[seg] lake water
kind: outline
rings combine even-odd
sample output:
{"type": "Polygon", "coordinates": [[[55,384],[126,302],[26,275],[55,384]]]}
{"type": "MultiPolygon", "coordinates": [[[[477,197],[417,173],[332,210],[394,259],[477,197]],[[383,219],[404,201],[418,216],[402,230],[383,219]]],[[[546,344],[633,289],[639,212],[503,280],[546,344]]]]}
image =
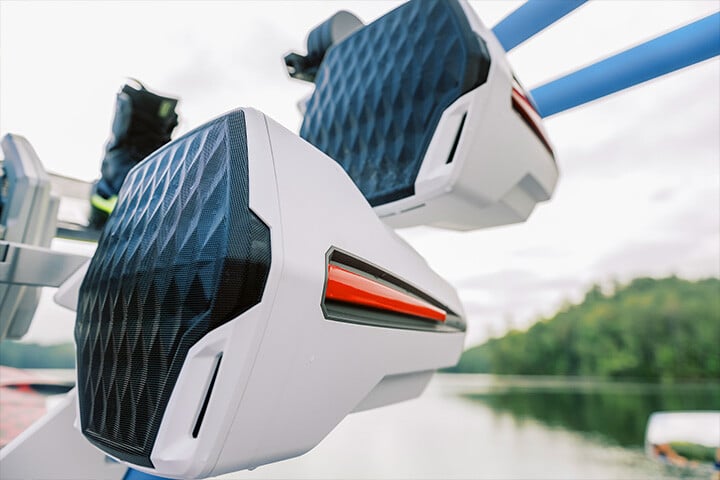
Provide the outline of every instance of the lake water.
{"type": "Polygon", "coordinates": [[[315,449],[301,457],[222,477],[226,479],[324,478],[363,479],[368,478],[457,479],[631,479],[709,478],[708,475],[689,475],[681,471],[672,471],[645,458],[643,450],[645,424],[651,412],[663,410],[720,409],[720,384],[703,384],[678,386],[530,377],[501,377],[486,375],[449,375],[437,374],[421,398],[396,405],[350,415],[315,449]]]}

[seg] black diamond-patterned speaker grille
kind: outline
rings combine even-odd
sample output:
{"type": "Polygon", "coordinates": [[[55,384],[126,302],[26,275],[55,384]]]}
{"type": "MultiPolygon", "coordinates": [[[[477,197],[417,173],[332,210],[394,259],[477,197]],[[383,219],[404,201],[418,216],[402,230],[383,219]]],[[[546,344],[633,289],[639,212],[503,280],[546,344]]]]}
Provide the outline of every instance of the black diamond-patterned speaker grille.
{"type": "Polygon", "coordinates": [[[460,4],[455,0],[411,0],[365,27],[358,30],[328,50],[315,77],[316,88],[308,103],[300,133],[302,137],[340,164],[373,207],[413,195],[415,182],[426,152],[444,111],[463,95],[486,82],[490,66],[490,56],[485,43],[472,29],[460,4]]]}
{"type": "Polygon", "coordinates": [[[242,111],[233,111],[189,133],[152,154],[129,173],[121,190],[118,203],[106,226],[81,288],[75,333],[77,347],[78,389],[82,429],[87,438],[114,456],[135,464],[152,467],[150,456],[169,398],[189,349],[205,335],[260,302],[270,267],[270,233],[268,228],[249,208],[248,158],[245,119],[242,111]]]}

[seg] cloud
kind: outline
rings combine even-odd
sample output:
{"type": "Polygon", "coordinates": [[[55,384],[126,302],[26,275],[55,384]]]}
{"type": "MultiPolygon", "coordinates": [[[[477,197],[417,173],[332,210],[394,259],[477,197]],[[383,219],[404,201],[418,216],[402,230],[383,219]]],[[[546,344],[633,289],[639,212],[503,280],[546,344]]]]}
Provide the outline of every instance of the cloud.
{"type": "MultiPolygon", "coordinates": [[[[720,189],[709,187],[701,188],[693,185],[681,191],[676,191],[675,195],[679,197],[675,202],[676,208],[667,215],[661,222],[661,226],[675,235],[687,237],[688,239],[709,238],[717,237],[720,233],[720,189]]],[[[720,175],[717,181],[720,182],[720,175]]]]}
{"type": "Polygon", "coordinates": [[[574,177],[613,178],[634,171],[644,170],[650,173],[669,175],[686,175],[716,165],[720,138],[720,116],[717,109],[707,107],[720,104],[720,71],[718,58],[692,68],[687,69],[610,96],[594,103],[548,119],[547,124],[552,139],[556,140],[563,181],[574,177]]]}
{"type": "Polygon", "coordinates": [[[542,275],[531,269],[523,270],[503,270],[467,277],[454,282],[464,307],[469,327],[467,345],[478,344],[489,337],[500,335],[510,328],[525,328],[540,318],[552,315],[561,304],[569,300],[578,302],[588,285],[583,279],[571,276],[562,276],[542,275]]]}
{"type": "Polygon", "coordinates": [[[658,203],[665,203],[671,201],[676,195],[679,189],[665,188],[661,188],[655,192],[651,198],[652,201],[658,203]]]}
{"type": "Polygon", "coordinates": [[[644,238],[637,238],[617,246],[609,253],[598,259],[592,269],[605,275],[616,275],[627,278],[633,275],[658,275],[679,274],[695,278],[699,277],[720,275],[720,190],[710,187],[698,188],[694,186],[683,189],[678,188],[673,190],[672,201],[668,200],[661,203],[659,207],[663,213],[646,231],[644,238]]]}
{"type": "Polygon", "coordinates": [[[542,276],[532,270],[504,270],[484,274],[471,276],[461,280],[453,282],[456,287],[461,290],[471,289],[478,290],[512,292],[523,292],[572,287],[577,283],[576,278],[570,277],[556,277],[542,276]]]}

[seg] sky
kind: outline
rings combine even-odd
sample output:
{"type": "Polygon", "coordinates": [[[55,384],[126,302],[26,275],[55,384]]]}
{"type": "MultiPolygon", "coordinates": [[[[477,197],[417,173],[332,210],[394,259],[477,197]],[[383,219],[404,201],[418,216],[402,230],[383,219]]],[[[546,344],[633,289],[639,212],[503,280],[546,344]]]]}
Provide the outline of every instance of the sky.
{"type": "MultiPolygon", "coordinates": [[[[720,275],[720,61],[716,58],[547,119],[544,123],[555,148],[561,175],[553,200],[540,205],[526,223],[463,233],[420,227],[398,231],[427,259],[431,266],[457,288],[468,316],[468,346],[553,315],[565,302],[579,302],[590,285],[626,282],[635,277],[678,275],[689,279],[720,275]]],[[[0,134],[17,133],[29,139],[49,171],[89,180],[96,178],[112,119],[115,95],[127,77],[137,78],[158,93],[180,97],[177,136],[230,109],[246,105],[257,108],[295,132],[302,121],[295,103],[310,93],[313,86],[287,77],[281,57],[290,50],[303,52],[306,33],[339,9],[349,10],[368,23],[402,2],[366,1],[287,2],[271,1],[173,2],[18,2],[0,1],[0,134]]],[[[519,79],[530,89],[607,56],[718,11],[718,1],[595,1],[588,3],[507,55],[519,79]]],[[[47,343],[71,339],[74,314],[53,304],[50,290],[44,296],[27,340],[47,343]]],[[[471,2],[484,23],[491,27],[523,2],[502,0],[471,2]]],[[[88,252],[86,247],[56,240],[55,248],[88,252]]]]}

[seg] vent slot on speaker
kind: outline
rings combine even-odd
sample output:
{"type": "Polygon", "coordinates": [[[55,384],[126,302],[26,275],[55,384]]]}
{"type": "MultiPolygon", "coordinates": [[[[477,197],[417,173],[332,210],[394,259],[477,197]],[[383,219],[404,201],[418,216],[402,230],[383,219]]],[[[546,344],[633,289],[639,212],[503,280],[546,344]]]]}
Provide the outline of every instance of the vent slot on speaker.
{"type": "Polygon", "coordinates": [[[445,164],[450,164],[453,160],[460,140],[467,115],[467,112],[463,114],[463,115],[459,126],[457,132],[455,139],[448,157],[445,164]]]}
{"type": "Polygon", "coordinates": [[[193,438],[197,438],[205,415],[207,410],[210,399],[219,369],[222,358],[222,352],[216,358],[216,364],[201,408],[192,433],[193,438]]]}

